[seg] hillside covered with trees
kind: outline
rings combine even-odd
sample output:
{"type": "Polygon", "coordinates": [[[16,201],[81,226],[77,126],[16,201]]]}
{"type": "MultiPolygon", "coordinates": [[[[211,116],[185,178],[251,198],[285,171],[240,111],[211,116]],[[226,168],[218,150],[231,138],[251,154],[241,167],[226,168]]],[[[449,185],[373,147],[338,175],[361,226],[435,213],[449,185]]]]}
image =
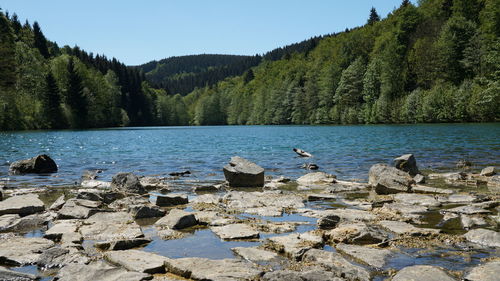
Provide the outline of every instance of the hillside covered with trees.
{"type": "Polygon", "coordinates": [[[117,60],[85,52],[77,47],[61,47],[45,38],[38,23],[20,23],[16,15],[0,12],[0,130],[22,129],[108,127],[113,126],[246,124],[337,124],[500,121],[500,2],[495,0],[420,0],[417,6],[406,0],[383,20],[372,8],[365,25],[322,37],[314,37],[299,43],[274,50],[260,56],[201,55],[171,58],[129,68],[117,60]]]}

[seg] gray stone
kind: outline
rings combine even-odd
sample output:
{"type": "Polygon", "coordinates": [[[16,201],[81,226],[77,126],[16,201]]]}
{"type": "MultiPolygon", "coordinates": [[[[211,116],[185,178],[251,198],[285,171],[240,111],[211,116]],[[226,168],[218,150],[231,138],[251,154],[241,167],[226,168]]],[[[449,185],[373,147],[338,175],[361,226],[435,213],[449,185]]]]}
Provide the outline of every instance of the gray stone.
{"type": "Polygon", "coordinates": [[[141,177],[140,179],[140,183],[144,188],[148,190],[163,189],[170,189],[169,185],[161,180],[161,179],[153,177],[141,177]]]}
{"type": "Polygon", "coordinates": [[[461,223],[464,229],[470,229],[474,227],[484,227],[488,226],[488,224],[483,218],[479,216],[461,215],[460,217],[461,223]]]}
{"type": "Polygon", "coordinates": [[[209,204],[216,204],[220,203],[221,199],[221,197],[217,195],[211,194],[202,194],[204,195],[199,195],[192,200],[191,203],[194,204],[200,203],[209,204]]]}
{"type": "Polygon", "coordinates": [[[420,184],[425,183],[425,178],[422,174],[418,174],[413,177],[413,178],[416,184],[420,184]]]}
{"type": "Polygon", "coordinates": [[[172,229],[182,229],[194,226],[198,224],[198,222],[194,214],[178,209],[172,209],[168,214],[159,220],[155,224],[156,226],[165,227],[172,229]]]}
{"type": "Polygon", "coordinates": [[[20,218],[20,216],[16,214],[6,214],[8,215],[4,215],[0,216],[0,232],[7,232],[11,229],[13,224],[20,218]]]}
{"type": "Polygon", "coordinates": [[[84,221],[84,223],[79,229],[84,239],[91,240],[98,240],[111,241],[125,239],[130,239],[141,238],[144,236],[139,226],[134,221],[133,217],[129,214],[125,212],[103,212],[95,214],[84,221]]]}
{"type": "Polygon", "coordinates": [[[479,200],[476,196],[468,194],[453,194],[446,197],[439,197],[438,200],[443,203],[448,204],[461,204],[477,202],[479,200]]]}
{"type": "Polygon", "coordinates": [[[418,184],[412,186],[412,191],[416,193],[421,193],[440,194],[453,194],[455,191],[451,189],[439,188],[431,187],[418,184]]]}
{"type": "Polygon", "coordinates": [[[260,207],[256,208],[249,208],[245,210],[245,213],[261,216],[278,217],[282,216],[283,212],[283,208],[275,207],[260,207]]]}
{"type": "Polygon", "coordinates": [[[54,173],[58,171],[58,168],[56,164],[48,155],[42,154],[29,159],[17,161],[12,163],[9,168],[9,172],[13,174],[41,173],[54,173]]]}
{"type": "Polygon", "coordinates": [[[75,248],[64,248],[57,246],[49,249],[43,252],[40,256],[37,262],[38,267],[45,269],[52,268],[59,268],[65,265],[72,263],[87,263],[91,260],[87,256],[81,253],[75,248]]]}
{"type": "Polygon", "coordinates": [[[96,189],[107,189],[111,188],[111,182],[108,182],[96,180],[83,180],[80,184],[83,188],[96,189]]]}
{"type": "Polygon", "coordinates": [[[26,281],[39,280],[40,278],[35,275],[26,273],[19,272],[7,269],[7,268],[0,266],[0,280],[5,281],[26,281]]]}
{"type": "Polygon", "coordinates": [[[415,183],[413,179],[409,174],[405,172],[389,166],[384,164],[375,164],[370,168],[369,175],[369,184],[374,187],[375,191],[379,194],[387,194],[403,192],[411,192],[411,186],[415,183]]]}
{"type": "Polygon", "coordinates": [[[303,198],[297,195],[293,194],[285,194],[280,191],[251,192],[243,192],[233,191],[227,193],[222,200],[226,205],[227,208],[236,209],[243,211],[249,208],[268,207],[273,207],[289,209],[303,208],[305,206],[303,198]]]}
{"type": "Polygon", "coordinates": [[[156,201],[156,205],[162,207],[167,207],[179,205],[188,204],[188,196],[185,194],[170,194],[166,195],[158,195],[156,201]]]}
{"type": "Polygon", "coordinates": [[[130,193],[134,193],[143,194],[147,193],[143,186],[142,186],[138,177],[132,173],[119,173],[112,177],[111,188],[130,193]]]}
{"type": "Polygon", "coordinates": [[[0,201],[4,200],[3,199],[3,191],[1,187],[0,189],[0,201]]]}
{"type": "Polygon", "coordinates": [[[449,209],[442,210],[443,213],[448,212],[460,214],[466,214],[470,215],[475,214],[486,214],[491,213],[491,212],[480,207],[468,205],[466,206],[461,206],[449,209]]]}
{"type": "Polygon", "coordinates": [[[41,252],[53,246],[55,243],[47,239],[41,238],[31,238],[13,237],[15,238],[0,239],[0,260],[2,264],[8,265],[12,265],[16,266],[34,263],[38,260],[41,252]]]}
{"type": "Polygon", "coordinates": [[[251,239],[259,237],[259,232],[255,230],[249,226],[245,224],[229,224],[231,225],[220,226],[216,226],[211,228],[212,231],[223,240],[246,239],[251,239]]]}
{"type": "Polygon", "coordinates": [[[482,170],[480,174],[481,176],[485,176],[489,177],[495,175],[496,173],[495,167],[489,166],[491,167],[487,167],[483,169],[482,170]]]}
{"type": "Polygon", "coordinates": [[[394,221],[382,220],[384,221],[379,221],[378,224],[392,232],[402,235],[403,234],[408,234],[414,236],[424,236],[432,234],[437,234],[441,231],[438,229],[422,228],[418,228],[408,223],[399,221],[394,221]]]}
{"type": "MultiPolygon", "coordinates": [[[[74,199],[70,199],[66,201],[66,202],[58,212],[58,219],[85,219],[89,217],[98,212],[98,210],[88,206],[93,206],[89,204],[87,200],[74,199]]],[[[94,201],[89,201],[92,202],[94,201]]]]}
{"type": "Polygon", "coordinates": [[[336,215],[330,214],[332,215],[327,215],[322,217],[318,219],[317,224],[319,229],[323,229],[325,230],[332,229],[336,227],[340,221],[340,217],[336,215]]]}
{"type": "Polygon", "coordinates": [[[142,196],[137,195],[135,196],[130,196],[122,198],[120,198],[114,201],[110,204],[108,205],[110,209],[127,210],[130,206],[137,205],[145,205],[150,203],[148,199],[142,196]]]}
{"type": "Polygon", "coordinates": [[[496,231],[484,229],[475,229],[468,231],[464,236],[468,241],[485,246],[492,247],[500,247],[500,233],[496,231]]]}
{"type": "Polygon", "coordinates": [[[354,258],[355,259],[375,268],[382,268],[385,264],[386,259],[392,252],[388,250],[384,249],[379,249],[362,246],[343,244],[337,244],[336,249],[354,258]]]}
{"type": "Polygon", "coordinates": [[[149,274],[137,272],[131,272],[121,268],[112,266],[102,261],[97,261],[87,265],[83,264],[70,264],[63,267],[58,273],[56,277],[58,281],[87,281],[91,280],[110,281],[131,281],[150,280],[151,276],[149,274]]]}
{"type": "Polygon", "coordinates": [[[60,209],[65,203],[65,195],[63,194],[55,200],[51,205],[49,208],[51,210],[56,211],[60,209]]]}
{"type": "Polygon", "coordinates": [[[258,261],[270,261],[275,259],[279,256],[276,253],[260,249],[253,247],[238,247],[230,249],[232,250],[238,255],[247,260],[255,262],[258,261]]]}
{"type": "Polygon", "coordinates": [[[392,279],[392,281],[420,281],[424,280],[429,281],[453,281],[457,280],[451,277],[439,267],[427,265],[415,265],[413,266],[405,267],[398,272],[392,279]]]}
{"type": "Polygon", "coordinates": [[[142,251],[138,250],[125,250],[123,251],[118,251],[106,252],[104,255],[106,259],[112,263],[120,265],[129,270],[134,271],[152,274],[157,273],[165,273],[165,263],[168,259],[168,258],[152,253],[142,251]]]}
{"type": "Polygon", "coordinates": [[[307,200],[310,201],[335,200],[339,198],[339,197],[340,196],[329,193],[315,193],[311,194],[307,194],[307,200]]]}
{"type": "Polygon", "coordinates": [[[302,259],[304,262],[316,264],[321,266],[334,273],[337,277],[341,277],[347,280],[366,281],[370,280],[370,274],[367,270],[362,267],[353,264],[348,261],[339,254],[322,250],[315,249],[311,249],[305,253],[302,259]]]}
{"type": "Polygon", "coordinates": [[[29,230],[34,230],[40,228],[48,223],[50,219],[46,214],[33,214],[28,216],[22,217],[17,216],[19,215],[5,215],[0,217],[0,231],[11,232],[23,232],[29,230]],[[7,218],[4,221],[1,218],[5,216],[11,216],[18,217],[14,220],[10,220],[14,217],[7,218]],[[7,222],[11,222],[7,225],[2,225],[7,222]]]}
{"type": "Polygon", "coordinates": [[[39,199],[38,195],[34,194],[28,194],[26,195],[22,195],[14,196],[10,197],[3,201],[0,201],[0,215],[9,214],[17,214],[21,216],[24,216],[44,211],[45,209],[44,203],[39,199]]]}
{"type": "Polygon", "coordinates": [[[257,280],[264,273],[254,265],[250,263],[241,260],[233,259],[212,260],[204,258],[181,258],[177,259],[170,259],[165,262],[168,272],[195,280],[215,280],[220,281],[243,280],[257,280]]]}
{"type": "Polygon", "coordinates": [[[224,166],[223,170],[226,179],[231,187],[260,187],[264,186],[264,169],[256,164],[245,159],[237,156],[231,158],[229,165],[224,166]]]}
{"type": "Polygon", "coordinates": [[[346,280],[341,278],[335,277],[335,273],[322,270],[312,270],[297,272],[299,271],[283,270],[276,270],[278,271],[267,272],[262,278],[263,281],[281,281],[285,280],[290,281],[322,281],[326,280],[333,281],[342,281],[346,280]]]}
{"type": "Polygon", "coordinates": [[[336,176],[322,172],[317,172],[313,173],[309,173],[297,179],[297,183],[300,185],[327,185],[332,184],[336,182],[336,176]]]}
{"type": "Polygon", "coordinates": [[[437,207],[441,205],[441,203],[436,199],[432,196],[428,195],[417,194],[411,193],[398,193],[393,196],[394,200],[397,202],[407,204],[418,205],[430,207],[437,207]]]}
{"type": "Polygon", "coordinates": [[[56,221],[53,226],[48,229],[44,234],[44,238],[52,240],[56,242],[60,242],[64,245],[79,244],[82,242],[82,236],[78,231],[79,225],[80,227],[81,221],[79,220],[63,220],[59,221],[56,221]]]}
{"type": "Polygon", "coordinates": [[[99,190],[95,189],[85,189],[87,190],[83,190],[79,191],[76,197],[76,199],[79,199],[93,201],[103,201],[103,199],[101,193],[103,193],[99,190]]]}
{"type": "Polygon", "coordinates": [[[112,241],[110,241],[96,242],[94,246],[99,249],[104,250],[116,251],[119,250],[126,250],[143,246],[151,242],[153,240],[142,238],[136,238],[134,239],[123,239],[112,241]]]}
{"type": "Polygon", "coordinates": [[[331,241],[337,243],[343,243],[363,245],[376,244],[381,243],[387,241],[389,237],[389,233],[383,230],[377,225],[368,225],[362,222],[349,222],[339,224],[336,228],[325,232],[325,236],[331,241]]]}
{"type": "Polygon", "coordinates": [[[500,175],[496,175],[489,177],[489,178],[487,182],[487,186],[491,189],[490,190],[498,191],[498,188],[500,188],[500,175]]]}
{"type": "Polygon", "coordinates": [[[465,277],[465,280],[472,281],[495,281],[499,280],[500,272],[500,261],[491,261],[473,268],[465,277]]]}
{"type": "Polygon", "coordinates": [[[312,248],[321,247],[323,244],[323,238],[315,234],[310,232],[304,233],[293,233],[288,235],[282,236],[277,236],[269,238],[269,246],[276,251],[280,253],[283,253],[292,258],[298,260],[301,258],[304,253],[312,248]]]}
{"type": "Polygon", "coordinates": [[[148,204],[149,205],[132,205],[128,207],[128,212],[135,218],[133,219],[149,218],[160,217],[164,216],[166,212],[157,206],[152,205],[148,204]]]}
{"type": "Polygon", "coordinates": [[[416,161],[415,157],[411,154],[406,154],[401,156],[394,159],[394,163],[396,168],[403,171],[408,173],[412,176],[419,174],[419,172],[416,161]]]}
{"type": "Polygon", "coordinates": [[[219,191],[219,189],[217,185],[206,185],[202,186],[196,186],[192,188],[193,192],[197,193],[206,192],[215,192],[219,191]]]}

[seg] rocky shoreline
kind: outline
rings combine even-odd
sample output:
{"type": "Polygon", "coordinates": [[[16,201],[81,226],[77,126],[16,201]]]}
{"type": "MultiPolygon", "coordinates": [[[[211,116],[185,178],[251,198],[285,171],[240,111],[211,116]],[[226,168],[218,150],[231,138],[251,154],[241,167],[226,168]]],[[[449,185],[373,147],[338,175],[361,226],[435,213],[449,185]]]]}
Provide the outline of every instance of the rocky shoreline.
{"type": "MultiPolygon", "coordinates": [[[[496,175],[494,166],[477,173],[466,172],[422,174],[413,155],[407,154],[395,159],[394,166],[376,164],[368,172],[369,183],[343,181],[323,172],[310,173],[294,180],[281,177],[271,178],[258,165],[240,157],[233,157],[223,170],[227,182],[211,185],[194,185],[191,191],[177,192],[168,180],[151,177],[139,177],[131,173],[118,173],[110,182],[100,181],[97,172],[86,173],[78,187],[63,189],[4,189],[0,191],[0,280],[267,280],[310,281],[319,280],[496,280],[500,270],[500,176],[496,175]],[[213,243],[204,243],[202,235],[212,238],[213,243]],[[167,242],[176,247],[159,247],[167,242]],[[190,254],[195,249],[204,255],[190,254]]],[[[57,167],[45,155],[13,163],[11,173],[37,172],[37,165],[57,172],[57,167]],[[26,170],[16,170],[16,165],[26,170]]]]}

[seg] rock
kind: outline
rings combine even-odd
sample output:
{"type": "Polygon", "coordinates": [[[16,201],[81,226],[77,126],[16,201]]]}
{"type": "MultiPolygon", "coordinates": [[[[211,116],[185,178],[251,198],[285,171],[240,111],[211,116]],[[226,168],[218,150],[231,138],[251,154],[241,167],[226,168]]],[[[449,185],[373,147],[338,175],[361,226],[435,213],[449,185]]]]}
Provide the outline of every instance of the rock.
{"type": "Polygon", "coordinates": [[[17,161],[12,163],[9,168],[9,172],[13,174],[41,173],[54,173],[58,171],[58,168],[56,164],[48,155],[42,154],[29,159],[17,161]]]}
{"type": "Polygon", "coordinates": [[[42,268],[47,268],[60,267],[62,266],[62,262],[66,256],[70,251],[69,249],[65,249],[60,247],[53,247],[43,252],[40,256],[37,262],[37,265],[42,268]]]}
{"type": "Polygon", "coordinates": [[[414,183],[413,178],[409,176],[409,174],[403,171],[397,169],[393,167],[388,166],[384,164],[375,164],[370,168],[369,175],[369,184],[374,187],[377,194],[387,194],[403,192],[411,192],[411,187],[414,183]]]}
{"type": "Polygon", "coordinates": [[[87,189],[83,190],[80,190],[77,194],[76,199],[79,199],[93,201],[103,201],[103,199],[101,195],[101,191],[100,191],[96,189],[87,189]]]}
{"type": "Polygon", "coordinates": [[[307,194],[307,200],[310,201],[316,201],[331,200],[335,200],[339,198],[339,197],[340,196],[329,193],[315,193],[311,194],[307,194]]]}
{"type": "Polygon", "coordinates": [[[104,250],[116,251],[119,250],[126,250],[143,246],[151,242],[153,240],[142,238],[137,238],[133,239],[126,239],[110,241],[96,242],[94,246],[99,249],[104,250]]]}
{"type": "Polygon", "coordinates": [[[277,254],[269,251],[263,250],[253,247],[238,247],[230,249],[232,250],[238,255],[242,257],[247,260],[255,262],[258,261],[270,261],[275,259],[279,256],[277,254]]]}
{"type": "Polygon", "coordinates": [[[39,258],[41,252],[53,246],[55,243],[47,239],[41,238],[30,238],[14,237],[12,238],[4,239],[0,239],[0,260],[3,264],[16,266],[30,264],[35,263],[39,258]]]}
{"type": "Polygon", "coordinates": [[[84,188],[95,189],[107,189],[111,188],[111,183],[109,182],[94,180],[83,180],[80,185],[84,188]]]}
{"type": "Polygon", "coordinates": [[[120,265],[129,270],[134,271],[152,274],[165,272],[165,263],[168,259],[168,258],[152,253],[142,251],[138,250],[125,250],[123,251],[118,251],[106,252],[104,255],[106,259],[112,263],[120,265]]]}
{"type": "Polygon", "coordinates": [[[0,187],[0,201],[4,200],[3,199],[3,191],[0,187]]]}
{"type": "Polygon", "coordinates": [[[229,225],[221,226],[217,226],[211,227],[211,230],[218,236],[222,239],[225,240],[244,239],[248,239],[259,238],[259,232],[255,230],[249,226],[245,224],[231,224],[229,225]]]}
{"type": "Polygon", "coordinates": [[[118,200],[120,200],[126,198],[126,194],[122,193],[123,192],[109,191],[103,191],[101,195],[105,204],[111,204],[118,200]]]}
{"type": "Polygon", "coordinates": [[[500,273],[500,261],[491,261],[484,264],[475,267],[465,276],[465,280],[472,281],[496,281],[499,279],[500,273]]]}
{"type": "Polygon", "coordinates": [[[310,170],[318,170],[319,168],[319,166],[317,164],[313,163],[306,163],[301,166],[303,169],[310,170]]]}
{"type": "Polygon", "coordinates": [[[362,210],[352,209],[334,209],[330,210],[320,211],[316,211],[316,215],[313,215],[313,217],[318,217],[318,218],[329,215],[337,216],[341,219],[347,221],[370,221],[375,220],[376,216],[370,212],[362,210]]]}
{"type": "Polygon", "coordinates": [[[406,222],[394,221],[382,220],[384,221],[379,221],[378,224],[392,232],[402,235],[407,234],[414,236],[424,236],[433,234],[437,234],[441,231],[438,229],[422,228],[418,228],[406,222]]]}
{"type": "Polygon", "coordinates": [[[260,187],[264,186],[264,169],[256,164],[245,159],[237,156],[231,158],[229,165],[224,166],[223,170],[225,178],[229,182],[229,186],[234,187],[260,187]]]}
{"type": "Polygon", "coordinates": [[[495,167],[489,166],[491,167],[487,167],[483,169],[482,170],[480,174],[481,176],[485,176],[489,177],[494,175],[496,174],[495,167]]]}
{"type": "Polygon", "coordinates": [[[13,232],[24,232],[30,230],[34,230],[39,228],[49,223],[50,218],[45,214],[33,214],[28,216],[22,217],[17,216],[19,215],[5,215],[0,217],[0,231],[13,232]],[[5,220],[1,220],[2,217],[6,217],[7,221],[5,220]],[[9,220],[7,216],[11,216],[9,220]],[[11,219],[15,217],[14,221],[11,219]],[[8,222],[8,224],[4,224],[8,222]]]}
{"type": "Polygon", "coordinates": [[[371,280],[370,275],[368,271],[360,266],[355,265],[351,263],[341,256],[340,254],[316,249],[311,249],[305,253],[302,259],[304,262],[316,264],[321,266],[334,273],[336,277],[340,277],[346,280],[366,281],[371,280]]]}
{"type": "Polygon", "coordinates": [[[429,178],[432,179],[443,179],[448,183],[454,183],[466,180],[467,178],[467,174],[463,172],[455,172],[451,173],[433,173],[428,175],[429,178]]]}
{"type": "Polygon", "coordinates": [[[140,183],[146,190],[165,189],[170,189],[169,185],[161,180],[161,179],[153,177],[141,177],[140,179],[140,183]]]}
{"type": "Polygon", "coordinates": [[[500,247],[500,233],[496,231],[484,229],[474,229],[469,231],[463,236],[465,237],[467,241],[485,246],[492,247],[500,247]]]}
{"type": "Polygon", "coordinates": [[[366,184],[362,183],[350,182],[338,180],[336,180],[336,183],[327,186],[324,190],[324,192],[333,193],[343,192],[356,191],[364,190],[370,187],[366,184]]]}
{"type": "Polygon", "coordinates": [[[147,192],[141,184],[139,178],[135,175],[132,173],[119,173],[112,177],[111,188],[113,188],[122,191],[132,193],[143,194],[147,193],[147,192]]]}
{"type": "Polygon", "coordinates": [[[132,215],[134,219],[151,218],[164,216],[166,212],[160,208],[156,206],[147,204],[149,205],[133,205],[129,206],[127,211],[132,215]]]}
{"type": "Polygon", "coordinates": [[[317,172],[313,173],[309,173],[297,179],[297,183],[300,185],[320,185],[327,184],[325,185],[331,184],[336,182],[336,176],[322,172],[317,172]]]}
{"type": "Polygon", "coordinates": [[[440,188],[430,187],[418,184],[417,184],[413,186],[412,187],[412,191],[418,193],[422,193],[441,194],[454,194],[452,193],[456,192],[450,189],[440,188]]]}
{"type": "Polygon", "coordinates": [[[323,246],[323,241],[322,237],[310,232],[304,233],[293,233],[288,235],[282,236],[277,236],[269,238],[269,246],[274,250],[280,253],[283,253],[290,257],[294,259],[299,260],[305,252],[312,248],[319,247],[323,246]]]}
{"type": "Polygon", "coordinates": [[[122,268],[112,266],[102,261],[97,261],[87,265],[83,264],[70,264],[63,267],[58,273],[56,277],[57,281],[87,281],[91,280],[110,281],[131,281],[150,280],[151,276],[148,274],[136,272],[130,272],[122,268]]]}
{"type": "Polygon", "coordinates": [[[100,206],[99,202],[77,199],[69,199],[58,212],[58,219],[86,219],[99,211],[93,206],[100,206]],[[98,204],[89,204],[89,202],[93,202],[98,204]]]}
{"type": "Polygon", "coordinates": [[[340,221],[341,218],[340,217],[336,215],[335,215],[332,214],[321,217],[322,218],[318,219],[317,224],[319,229],[327,230],[332,229],[336,227],[340,221]]]}
{"type": "Polygon", "coordinates": [[[44,234],[44,238],[52,240],[56,242],[60,241],[62,245],[80,244],[83,239],[81,235],[78,231],[80,224],[81,226],[81,221],[77,220],[63,220],[59,221],[56,221],[53,226],[48,229],[44,234]]]}
{"type": "Polygon", "coordinates": [[[396,168],[403,171],[408,173],[412,176],[416,176],[419,172],[416,161],[415,157],[411,154],[406,154],[401,156],[394,159],[394,163],[396,168]]]}
{"type": "Polygon", "coordinates": [[[221,199],[221,197],[217,195],[211,194],[202,194],[204,195],[199,195],[196,197],[191,201],[191,205],[200,203],[203,204],[216,204],[220,203],[221,199]]]}
{"type": "Polygon", "coordinates": [[[462,159],[458,161],[457,160],[456,167],[459,168],[466,168],[464,169],[470,168],[473,164],[472,162],[467,160],[462,159]]]}
{"type": "Polygon", "coordinates": [[[398,272],[392,279],[392,281],[419,281],[423,280],[428,281],[455,281],[455,279],[451,277],[439,267],[427,265],[415,265],[413,266],[405,267],[398,272]]]}
{"type": "Polygon", "coordinates": [[[389,239],[389,233],[382,230],[379,226],[373,225],[368,225],[362,222],[352,222],[348,223],[343,223],[339,224],[336,228],[325,232],[325,236],[331,241],[338,243],[342,242],[343,243],[362,245],[376,244],[384,242],[389,239]]]}
{"type": "Polygon", "coordinates": [[[109,208],[114,209],[122,210],[126,210],[130,207],[128,206],[139,205],[145,205],[150,204],[149,200],[146,198],[142,196],[137,195],[135,196],[130,196],[115,200],[110,205],[109,203],[109,208]]]}
{"type": "Polygon", "coordinates": [[[497,188],[500,188],[500,175],[490,176],[487,182],[487,186],[493,188],[494,191],[496,187],[497,188]]]}
{"type": "Polygon", "coordinates": [[[352,257],[357,260],[361,261],[366,264],[375,268],[381,268],[385,265],[385,261],[388,256],[392,254],[392,252],[388,250],[384,249],[379,249],[362,246],[343,244],[337,244],[336,249],[352,257]]]}
{"type": "Polygon", "coordinates": [[[432,196],[419,194],[409,193],[398,193],[393,196],[394,200],[399,203],[417,205],[425,206],[430,207],[437,207],[441,205],[441,203],[436,199],[432,196]]]}
{"type": "Polygon", "coordinates": [[[182,229],[194,226],[198,224],[198,222],[194,214],[178,209],[172,209],[168,214],[159,220],[155,224],[156,226],[167,227],[171,229],[182,229]]]}
{"type": "Polygon", "coordinates": [[[189,175],[192,173],[189,171],[183,171],[181,172],[172,172],[168,174],[171,176],[172,176],[176,177],[189,175]]]}
{"type": "Polygon", "coordinates": [[[475,196],[468,194],[453,194],[447,197],[438,197],[438,199],[441,203],[448,204],[471,204],[469,203],[477,202],[479,199],[475,196]]]}
{"type": "Polygon", "coordinates": [[[256,208],[249,208],[245,210],[245,213],[261,216],[278,217],[282,216],[283,212],[283,208],[275,207],[260,207],[256,208]]]}
{"type": "Polygon", "coordinates": [[[45,211],[45,207],[44,203],[39,199],[38,195],[34,194],[28,194],[26,195],[22,195],[14,196],[10,197],[3,201],[0,201],[0,215],[9,214],[17,214],[23,216],[45,211]]]}
{"type": "Polygon", "coordinates": [[[470,215],[475,214],[486,214],[491,213],[491,212],[480,207],[469,205],[465,206],[461,206],[449,209],[445,209],[441,210],[442,213],[451,212],[449,213],[466,214],[470,215]]]}
{"type": "Polygon", "coordinates": [[[422,214],[428,211],[428,208],[425,206],[412,205],[408,204],[398,203],[386,203],[381,209],[382,211],[386,211],[390,213],[392,213],[399,214],[406,217],[419,218],[421,213],[422,214]]]}
{"type": "Polygon", "coordinates": [[[162,207],[167,207],[179,205],[188,204],[188,196],[185,194],[169,194],[165,195],[158,195],[156,201],[156,205],[162,207]]]}
{"type": "Polygon", "coordinates": [[[63,194],[55,200],[49,208],[49,210],[57,211],[58,210],[65,204],[65,195],[63,194]]]}
{"type": "Polygon", "coordinates": [[[219,191],[219,186],[217,185],[207,185],[203,186],[196,186],[192,188],[193,192],[197,193],[206,192],[215,192],[219,191]]]}
{"type": "Polygon", "coordinates": [[[7,281],[26,281],[39,280],[40,278],[35,275],[16,271],[10,270],[4,267],[0,266],[0,280],[7,281]]]}
{"type": "Polygon", "coordinates": [[[6,232],[11,230],[13,224],[20,218],[20,216],[16,214],[6,214],[8,215],[4,215],[0,216],[0,232],[6,232]]]}
{"type": "Polygon", "coordinates": [[[476,216],[465,215],[461,215],[460,217],[461,219],[461,223],[464,229],[470,229],[474,227],[484,227],[488,226],[488,224],[482,217],[476,216]]]}
{"type": "Polygon", "coordinates": [[[346,280],[341,278],[335,277],[334,273],[322,270],[311,270],[298,272],[289,270],[278,270],[276,271],[267,272],[262,278],[263,281],[281,281],[285,280],[290,281],[320,281],[324,280],[335,281],[342,281],[346,280]]]}
{"type": "Polygon", "coordinates": [[[312,157],[312,154],[309,153],[299,148],[293,148],[293,151],[297,153],[300,157],[312,157]]]}
{"type": "Polygon", "coordinates": [[[103,170],[88,170],[84,171],[81,177],[82,182],[83,181],[88,180],[96,180],[98,178],[98,174],[103,172],[101,171],[103,170]]]}
{"type": "Polygon", "coordinates": [[[100,213],[97,213],[85,220],[79,230],[83,237],[88,240],[97,240],[112,241],[116,240],[142,238],[144,236],[139,226],[134,221],[133,217],[129,214],[125,212],[104,212],[100,213]]]}
{"type": "Polygon", "coordinates": [[[218,280],[222,281],[239,280],[257,280],[264,273],[254,265],[250,263],[241,260],[233,259],[212,260],[204,258],[180,258],[178,259],[170,259],[165,262],[168,272],[195,280],[218,280]]]}
{"type": "Polygon", "coordinates": [[[414,180],[416,184],[420,184],[425,183],[425,177],[423,175],[419,174],[418,174],[414,176],[413,179],[414,180]]]}
{"type": "Polygon", "coordinates": [[[226,207],[229,208],[244,211],[249,208],[268,207],[284,208],[289,209],[303,208],[306,205],[303,203],[304,199],[298,195],[292,194],[284,194],[280,191],[251,192],[243,192],[233,191],[227,193],[222,199],[223,202],[226,203],[226,207]]]}

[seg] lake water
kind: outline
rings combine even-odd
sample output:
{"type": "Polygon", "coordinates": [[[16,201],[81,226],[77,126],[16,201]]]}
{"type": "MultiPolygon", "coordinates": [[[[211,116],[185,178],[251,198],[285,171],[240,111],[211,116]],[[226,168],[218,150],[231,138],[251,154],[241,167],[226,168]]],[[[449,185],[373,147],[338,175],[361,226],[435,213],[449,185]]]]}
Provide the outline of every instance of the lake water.
{"type": "Polygon", "coordinates": [[[184,180],[194,182],[223,180],[222,168],[232,156],[239,155],[255,162],[266,169],[266,174],[296,178],[307,172],[299,167],[304,163],[316,163],[322,171],[335,174],[342,179],[355,179],[366,180],[370,166],[376,163],[391,163],[393,158],[406,153],[414,153],[421,170],[454,171],[456,162],[461,159],[472,161],[476,170],[488,165],[500,166],[500,123],[486,124],[448,124],[392,125],[324,126],[240,126],[119,128],[73,131],[42,131],[0,132],[0,178],[9,179],[9,185],[19,186],[32,185],[67,185],[79,180],[84,170],[103,169],[102,178],[107,180],[119,171],[130,171],[142,175],[167,176],[169,172],[190,170],[193,174],[184,180]],[[53,175],[21,176],[8,176],[8,165],[15,160],[28,158],[41,153],[49,154],[58,164],[59,172],[53,175]],[[306,159],[297,157],[293,151],[295,146],[314,154],[313,158],[306,159]]]}

